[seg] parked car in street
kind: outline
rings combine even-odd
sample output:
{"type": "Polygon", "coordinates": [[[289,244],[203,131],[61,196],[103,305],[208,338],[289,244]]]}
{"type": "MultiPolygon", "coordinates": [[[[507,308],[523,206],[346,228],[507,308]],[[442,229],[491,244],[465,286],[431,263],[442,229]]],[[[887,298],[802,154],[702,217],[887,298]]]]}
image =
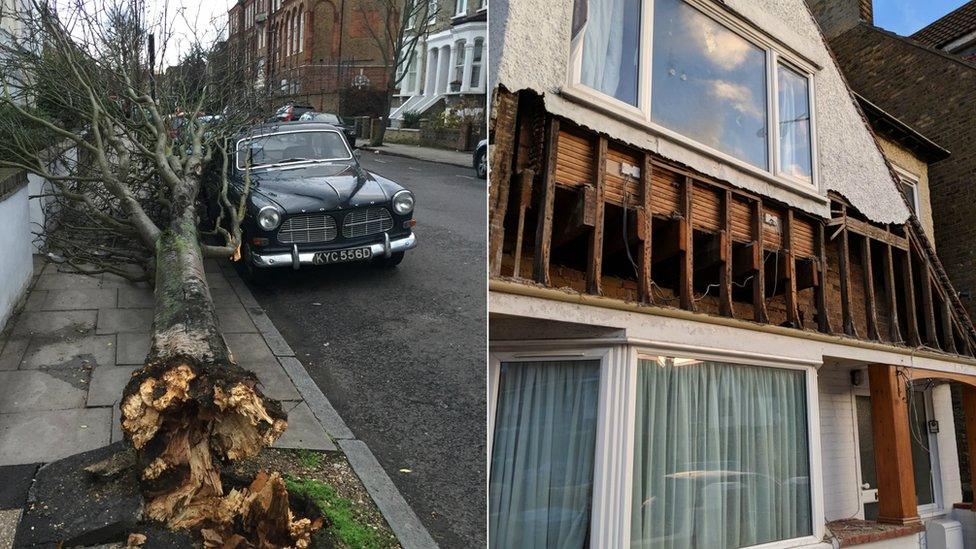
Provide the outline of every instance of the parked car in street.
{"type": "Polygon", "coordinates": [[[474,151],[472,162],[479,178],[487,179],[487,155],[488,143],[487,139],[484,139],[479,142],[474,151]]]}
{"type": "Polygon", "coordinates": [[[240,269],[245,278],[258,281],[274,268],[289,267],[296,269],[304,266],[367,261],[390,268],[401,262],[406,251],[416,246],[413,213],[415,201],[413,193],[395,182],[363,169],[338,127],[323,122],[300,122],[285,124],[265,124],[253,128],[237,140],[235,166],[231,180],[231,199],[239,199],[245,185],[245,175],[249,172],[250,188],[245,218],[242,223],[243,239],[240,269]]]}
{"type": "Polygon", "coordinates": [[[306,105],[286,104],[278,109],[275,114],[269,122],[285,122],[296,121],[304,114],[311,111],[314,111],[314,107],[306,105]]]}
{"type": "Polygon", "coordinates": [[[303,114],[299,119],[301,121],[312,121],[328,123],[341,129],[351,147],[355,149],[356,145],[357,132],[354,124],[348,123],[335,114],[310,111],[303,114]]]}

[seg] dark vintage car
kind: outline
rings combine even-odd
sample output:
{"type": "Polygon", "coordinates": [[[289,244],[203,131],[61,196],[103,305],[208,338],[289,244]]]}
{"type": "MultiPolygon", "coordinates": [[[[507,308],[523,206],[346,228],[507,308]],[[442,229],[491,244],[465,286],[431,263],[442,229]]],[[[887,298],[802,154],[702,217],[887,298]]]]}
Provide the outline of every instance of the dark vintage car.
{"type": "Polygon", "coordinates": [[[413,231],[414,194],[398,184],[364,169],[338,129],[333,125],[317,122],[293,122],[285,124],[267,124],[255,127],[238,139],[236,163],[232,178],[233,198],[239,198],[245,183],[245,174],[249,164],[251,188],[246,214],[242,224],[244,234],[240,265],[243,276],[253,280],[263,278],[270,269],[360,261],[368,261],[381,266],[395,266],[401,262],[406,251],[415,247],[417,241],[413,231]]]}
{"type": "Polygon", "coordinates": [[[355,149],[356,145],[357,132],[354,124],[345,122],[342,118],[335,114],[310,111],[303,114],[299,119],[301,121],[310,121],[323,122],[334,125],[341,130],[346,137],[351,147],[355,149]]]}

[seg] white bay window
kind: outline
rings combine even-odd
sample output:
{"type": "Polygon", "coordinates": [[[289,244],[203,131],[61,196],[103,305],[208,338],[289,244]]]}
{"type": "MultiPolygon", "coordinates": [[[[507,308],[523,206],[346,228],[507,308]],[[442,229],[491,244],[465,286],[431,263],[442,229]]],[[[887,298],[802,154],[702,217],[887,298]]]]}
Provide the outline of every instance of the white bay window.
{"type": "Polygon", "coordinates": [[[515,345],[510,351],[492,354],[489,382],[489,547],[587,548],[608,547],[687,549],[735,548],[754,546],[782,548],[814,543],[823,535],[822,493],[819,484],[810,481],[819,474],[819,418],[816,405],[816,364],[793,360],[778,361],[707,351],[674,356],[643,345],[577,348],[570,341],[552,347],[534,341],[515,345]]]}
{"type": "Polygon", "coordinates": [[[812,80],[813,66],[730,15],[712,7],[709,0],[590,0],[581,40],[574,40],[572,80],[569,89],[580,97],[706,153],[798,187],[809,187],[815,183],[815,163],[812,80]]]}

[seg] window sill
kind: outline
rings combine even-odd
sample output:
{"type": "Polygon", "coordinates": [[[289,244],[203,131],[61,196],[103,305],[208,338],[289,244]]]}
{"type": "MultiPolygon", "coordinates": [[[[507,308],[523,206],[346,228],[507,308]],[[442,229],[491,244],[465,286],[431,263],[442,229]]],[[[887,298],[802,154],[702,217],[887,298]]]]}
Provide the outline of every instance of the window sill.
{"type": "Polygon", "coordinates": [[[648,132],[690,150],[727,164],[739,171],[772,184],[782,189],[826,205],[829,201],[825,194],[821,194],[816,186],[812,184],[806,187],[788,178],[775,176],[771,173],[704,145],[644,119],[642,115],[625,111],[606,104],[594,98],[586,91],[568,87],[563,87],[557,92],[560,96],[572,102],[597,111],[637,129],[648,132]]]}
{"type": "Polygon", "coordinates": [[[911,536],[923,532],[925,527],[920,523],[911,525],[891,525],[857,519],[847,519],[829,522],[827,524],[839,543],[839,547],[848,547],[911,536]]]}

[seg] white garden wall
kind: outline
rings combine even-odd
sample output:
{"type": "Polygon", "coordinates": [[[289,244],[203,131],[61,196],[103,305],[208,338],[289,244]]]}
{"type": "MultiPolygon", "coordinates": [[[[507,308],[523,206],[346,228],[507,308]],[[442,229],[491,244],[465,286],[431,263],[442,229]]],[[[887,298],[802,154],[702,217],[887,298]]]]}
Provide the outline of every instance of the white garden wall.
{"type": "Polygon", "coordinates": [[[8,175],[0,177],[0,248],[3,254],[3,259],[0,263],[0,330],[4,327],[11,313],[27,289],[33,270],[28,191],[26,176],[22,174],[8,175]]]}

